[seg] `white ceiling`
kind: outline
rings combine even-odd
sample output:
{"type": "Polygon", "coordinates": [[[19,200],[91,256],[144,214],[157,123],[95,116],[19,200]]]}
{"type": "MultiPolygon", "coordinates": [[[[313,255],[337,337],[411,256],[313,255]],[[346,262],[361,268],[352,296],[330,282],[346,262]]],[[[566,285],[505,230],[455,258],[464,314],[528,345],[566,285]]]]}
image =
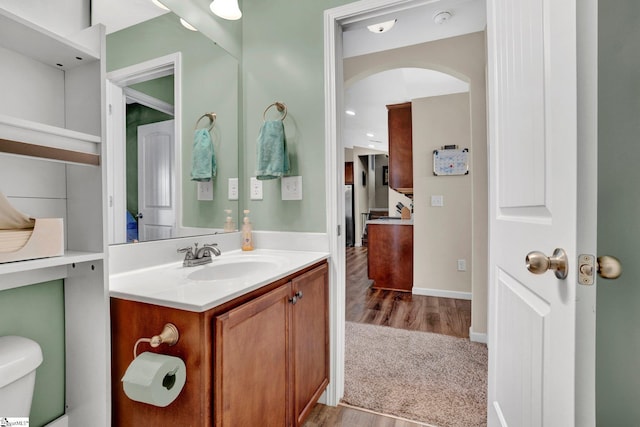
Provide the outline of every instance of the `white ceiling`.
{"type": "MultiPolygon", "coordinates": [[[[345,58],[471,33],[484,30],[486,23],[485,0],[441,0],[428,2],[416,7],[391,14],[381,15],[343,27],[343,49],[345,58]],[[396,19],[398,20],[392,29],[384,33],[372,33],[365,26],[386,21],[396,19]],[[439,11],[449,11],[453,16],[440,26],[433,21],[433,16],[439,11]]],[[[449,75],[431,70],[411,68],[384,71],[358,81],[344,90],[345,109],[356,112],[356,116],[345,115],[343,123],[343,141],[346,148],[357,146],[388,152],[386,105],[410,101],[414,99],[468,91],[468,84],[449,75]],[[366,133],[373,133],[374,137],[368,137],[366,133]]]]}
{"type": "Polygon", "coordinates": [[[107,35],[136,24],[159,16],[168,12],[161,9],[156,6],[149,0],[92,0],[92,24],[101,23],[105,25],[107,35]]]}

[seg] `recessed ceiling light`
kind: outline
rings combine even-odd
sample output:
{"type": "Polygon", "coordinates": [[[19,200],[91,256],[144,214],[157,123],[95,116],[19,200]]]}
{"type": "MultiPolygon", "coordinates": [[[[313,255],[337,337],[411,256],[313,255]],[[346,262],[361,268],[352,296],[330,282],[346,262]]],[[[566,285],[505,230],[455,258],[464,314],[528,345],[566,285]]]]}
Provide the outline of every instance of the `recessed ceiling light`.
{"type": "Polygon", "coordinates": [[[350,110],[346,110],[345,112],[346,114],[351,116],[355,116],[357,114],[354,111],[350,110]]]}
{"type": "Polygon", "coordinates": [[[368,147],[371,148],[375,148],[375,145],[373,144],[368,144],[368,147]]]}
{"type": "Polygon", "coordinates": [[[373,137],[374,135],[373,133],[369,132],[365,134],[367,135],[365,136],[369,137],[373,137]]]}
{"type": "Polygon", "coordinates": [[[449,20],[452,16],[452,13],[448,11],[438,11],[440,12],[436,12],[436,13],[433,17],[434,22],[439,25],[444,23],[449,20]]]}
{"type": "Polygon", "coordinates": [[[159,1],[160,0],[151,0],[153,4],[162,9],[168,11],[170,11],[170,9],[159,1]]]}
{"type": "Polygon", "coordinates": [[[367,26],[368,30],[374,33],[383,33],[389,31],[395,24],[397,20],[398,19],[394,19],[394,20],[387,21],[367,26]]]}
{"type": "Polygon", "coordinates": [[[191,31],[198,31],[197,29],[190,24],[185,20],[182,18],[180,18],[180,23],[187,29],[191,31]]]}

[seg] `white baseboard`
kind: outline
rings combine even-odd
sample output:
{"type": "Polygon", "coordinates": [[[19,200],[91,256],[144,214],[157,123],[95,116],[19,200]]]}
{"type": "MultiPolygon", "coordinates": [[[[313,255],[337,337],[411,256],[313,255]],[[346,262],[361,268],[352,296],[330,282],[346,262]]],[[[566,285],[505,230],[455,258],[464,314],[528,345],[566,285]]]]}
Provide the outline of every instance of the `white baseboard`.
{"type": "Polygon", "coordinates": [[[488,337],[486,333],[478,333],[473,331],[472,327],[470,327],[469,330],[469,335],[470,341],[475,342],[483,343],[487,344],[488,342],[488,337]]]}
{"type": "Polygon", "coordinates": [[[465,292],[444,290],[424,288],[419,288],[414,286],[411,292],[415,295],[433,296],[436,297],[451,298],[468,300],[472,299],[472,292],[465,292]]]}
{"type": "Polygon", "coordinates": [[[68,427],[68,417],[67,415],[63,415],[45,426],[46,427],[68,427]]]}

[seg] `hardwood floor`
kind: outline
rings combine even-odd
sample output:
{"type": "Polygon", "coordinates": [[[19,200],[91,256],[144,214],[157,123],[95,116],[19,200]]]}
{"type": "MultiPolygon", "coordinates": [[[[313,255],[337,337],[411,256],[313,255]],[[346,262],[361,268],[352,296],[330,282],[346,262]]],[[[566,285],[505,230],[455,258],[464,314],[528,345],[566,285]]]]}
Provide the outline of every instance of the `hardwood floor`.
{"type": "MultiPolygon", "coordinates": [[[[388,326],[410,330],[439,333],[468,339],[471,320],[471,301],[465,300],[414,295],[404,292],[372,289],[367,272],[367,247],[347,247],[346,252],[346,321],[388,326]]],[[[417,427],[426,425],[373,413],[355,408],[342,406],[332,407],[317,403],[303,427],[331,427],[335,426],[352,427],[417,427]]]]}
{"type": "Polygon", "coordinates": [[[335,407],[317,404],[302,427],[387,427],[420,427],[426,425],[391,417],[377,414],[354,408],[340,405],[335,407]]]}
{"type": "Polygon", "coordinates": [[[415,295],[405,292],[381,290],[375,290],[371,288],[371,282],[367,276],[367,247],[348,247],[346,253],[346,320],[355,322],[394,327],[404,329],[438,333],[465,338],[469,338],[469,329],[471,321],[471,301],[466,300],[415,295]]]}

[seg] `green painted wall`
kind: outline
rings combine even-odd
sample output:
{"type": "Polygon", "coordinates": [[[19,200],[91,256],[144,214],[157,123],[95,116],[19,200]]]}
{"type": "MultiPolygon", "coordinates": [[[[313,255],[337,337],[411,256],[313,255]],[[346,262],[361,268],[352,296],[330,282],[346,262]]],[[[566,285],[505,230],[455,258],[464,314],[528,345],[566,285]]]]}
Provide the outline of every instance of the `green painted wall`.
{"type": "Polygon", "coordinates": [[[310,0],[272,0],[268,1],[244,0],[243,5],[243,50],[243,117],[245,141],[241,158],[244,178],[243,206],[251,210],[251,217],[255,230],[313,232],[326,232],[325,184],[324,81],[323,12],[327,9],[349,3],[343,0],[318,1],[310,0]],[[255,175],[256,142],[265,107],[276,101],[284,102],[288,107],[288,114],[285,120],[285,127],[293,175],[301,175],[303,179],[303,201],[281,201],[281,180],[263,181],[263,201],[250,201],[248,195],[248,178],[255,175]]]}
{"type": "Polygon", "coordinates": [[[640,309],[640,264],[637,259],[640,236],[640,196],[637,189],[640,178],[640,149],[638,142],[640,126],[640,4],[635,0],[617,0],[610,2],[599,2],[598,58],[598,128],[599,161],[598,170],[598,255],[613,255],[620,258],[623,268],[623,275],[615,281],[598,280],[597,290],[596,377],[597,426],[640,426],[640,406],[637,399],[640,394],[640,370],[637,365],[640,352],[640,309]]]}
{"type": "Polygon", "coordinates": [[[174,76],[172,75],[166,76],[132,85],[128,86],[133,89],[156,98],[169,104],[174,105],[174,92],[173,88],[174,82],[174,76]]]}
{"type": "Polygon", "coordinates": [[[36,379],[34,395],[30,417],[30,426],[35,427],[40,427],[63,415],[65,411],[65,359],[64,308],[64,288],[62,279],[8,290],[0,292],[0,336],[15,335],[26,337],[36,341],[41,347],[43,354],[43,363],[36,369],[36,379]]]}
{"type": "Polygon", "coordinates": [[[184,226],[222,228],[226,216],[223,209],[232,209],[234,213],[238,212],[238,201],[227,201],[228,178],[238,177],[238,130],[239,98],[238,93],[239,65],[236,59],[203,35],[184,29],[174,14],[169,13],[107,36],[107,72],[177,52],[182,53],[182,109],[183,117],[182,130],[182,174],[183,222],[184,226]],[[190,180],[190,172],[194,125],[201,115],[213,111],[219,116],[212,131],[219,172],[214,182],[214,201],[197,201],[196,184],[190,180]]]}

